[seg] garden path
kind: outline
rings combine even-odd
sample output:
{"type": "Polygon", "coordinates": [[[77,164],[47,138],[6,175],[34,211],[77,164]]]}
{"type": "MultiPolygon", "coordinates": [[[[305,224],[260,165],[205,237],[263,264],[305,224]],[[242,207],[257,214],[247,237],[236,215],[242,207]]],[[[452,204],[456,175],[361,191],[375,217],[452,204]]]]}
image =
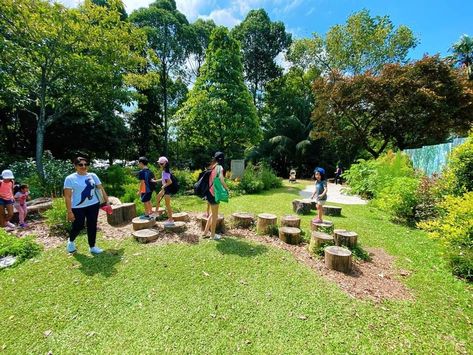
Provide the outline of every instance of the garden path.
{"type": "MultiPolygon", "coordinates": [[[[327,201],[332,202],[351,205],[360,205],[367,204],[367,200],[363,199],[357,195],[351,195],[347,194],[344,190],[346,189],[346,185],[335,184],[329,182],[327,187],[328,189],[328,197],[327,201]]],[[[315,188],[315,184],[311,182],[311,184],[307,186],[304,190],[300,191],[300,195],[304,198],[310,198],[313,193],[315,188]]]]}

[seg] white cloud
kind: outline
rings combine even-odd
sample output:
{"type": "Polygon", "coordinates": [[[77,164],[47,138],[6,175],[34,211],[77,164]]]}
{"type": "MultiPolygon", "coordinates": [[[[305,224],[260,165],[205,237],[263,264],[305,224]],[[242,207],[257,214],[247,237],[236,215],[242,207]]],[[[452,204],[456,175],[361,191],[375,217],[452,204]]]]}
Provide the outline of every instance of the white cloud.
{"type": "Polygon", "coordinates": [[[194,22],[198,17],[202,15],[202,12],[206,6],[215,6],[215,1],[209,0],[176,0],[177,9],[187,16],[188,22],[194,22]]]}
{"type": "Polygon", "coordinates": [[[217,25],[221,25],[225,26],[229,28],[233,28],[233,27],[241,22],[241,20],[234,16],[233,11],[230,9],[220,9],[212,11],[209,15],[202,16],[198,16],[201,18],[206,19],[212,19],[217,25]]]}

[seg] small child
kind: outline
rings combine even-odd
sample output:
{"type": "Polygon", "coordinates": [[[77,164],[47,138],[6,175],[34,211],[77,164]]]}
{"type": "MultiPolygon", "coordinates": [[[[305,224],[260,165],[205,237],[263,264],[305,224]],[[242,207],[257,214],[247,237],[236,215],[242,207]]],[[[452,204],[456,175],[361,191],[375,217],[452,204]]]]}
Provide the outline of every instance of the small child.
{"type": "Polygon", "coordinates": [[[138,159],[138,164],[141,170],[139,171],[138,178],[140,180],[139,191],[137,192],[141,197],[141,201],[143,202],[145,209],[144,215],[139,218],[146,219],[150,219],[152,212],[152,206],[151,199],[153,191],[153,183],[154,175],[148,167],[148,159],[143,156],[138,159]]]}
{"type": "Polygon", "coordinates": [[[311,197],[312,200],[315,196],[317,203],[318,218],[313,221],[319,223],[323,221],[323,206],[326,202],[327,198],[327,182],[325,178],[325,170],[317,166],[314,170],[314,176],[316,180],[315,186],[315,190],[311,197]]]}
{"type": "Polygon", "coordinates": [[[0,180],[0,212],[2,216],[1,220],[3,221],[4,225],[3,227],[10,228],[15,228],[14,224],[10,222],[14,212],[13,207],[15,201],[13,193],[14,182],[14,178],[13,174],[11,170],[3,170],[2,175],[2,180],[0,180]],[[8,210],[5,216],[4,214],[4,209],[8,210]]]}
{"type": "Polygon", "coordinates": [[[19,225],[21,228],[25,228],[28,226],[25,222],[25,220],[27,213],[27,209],[26,200],[29,199],[29,189],[28,185],[24,184],[23,184],[19,186],[20,187],[15,186],[14,193],[15,203],[14,205],[17,210],[19,214],[19,225]]]}
{"type": "Polygon", "coordinates": [[[162,198],[164,197],[165,201],[167,215],[168,219],[163,223],[170,226],[175,224],[172,215],[171,200],[172,188],[169,186],[173,184],[171,177],[171,173],[169,167],[169,160],[163,156],[158,159],[158,163],[162,171],[162,184],[161,191],[158,193],[156,210],[159,210],[159,205],[162,198]]]}

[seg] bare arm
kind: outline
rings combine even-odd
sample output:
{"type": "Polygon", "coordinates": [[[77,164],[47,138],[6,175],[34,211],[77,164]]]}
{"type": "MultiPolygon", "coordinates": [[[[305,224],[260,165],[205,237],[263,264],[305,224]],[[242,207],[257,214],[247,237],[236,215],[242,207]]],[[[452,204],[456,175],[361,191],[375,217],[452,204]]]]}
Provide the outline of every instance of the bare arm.
{"type": "Polygon", "coordinates": [[[101,191],[104,199],[107,205],[108,204],[109,204],[108,196],[102,184],[100,184],[96,186],[101,190],[101,191]]]}
{"type": "Polygon", "coordinates": [[[75,218],[73,213],[72,210],[72,200],[71,202],[72,196],[72,189],[65,188],[64,191],[64,196],[67,212],[67,219],[70,221],[74,221],[75,218]]]}

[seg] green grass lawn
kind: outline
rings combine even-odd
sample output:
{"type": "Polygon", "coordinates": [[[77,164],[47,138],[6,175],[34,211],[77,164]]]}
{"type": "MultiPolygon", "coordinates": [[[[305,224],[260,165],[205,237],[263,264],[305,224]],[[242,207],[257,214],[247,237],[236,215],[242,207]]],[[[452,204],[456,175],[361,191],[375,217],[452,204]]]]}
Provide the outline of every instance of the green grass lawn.
{"type": "MultiPolygon", "coordinates": [[[[454,278],[441,257],[437,243],[427,238],[424,232],[392,224],[384,214],[368,206],[344,206],[341,217],[330,218],[338,227],[357,231],[363,247],[381,247],[396,258],[396,267],[410,270],[411,276],[402,279],[415,298],[411,301],[385,301],[379,304],[370,301],[354,299],[304,265],[297,262],[289,252],[237,238],[227,238],[222,241],[205,240],[197,244],[157,244],[141,245],[128,238],[122,241],[106,241],[99,237],[99,243],[107,249],[106,253],[92,258],[86,251],[86,237],[79,237],[79,254],[67,257],[63,247],[45,252],[39,257],[25,262],[18,267],[0,272],[0,347],[6,353],[140,353],[295,353],[473,353],[473,299],[472,286],[454,278]]],[[[235,197],[221,208],[227,219],[234,211],[269,212],[279,215],[291,213],[291,202],[303,186],[299,183],[259,195],[235,197]]],[[[204,210],[204,204],[195,197],[180,197],[174,201],[175,206],[188,211],[204,210]]],[[[302,228],[308,230],[311,216],[303,216],[302,228]]]]}

